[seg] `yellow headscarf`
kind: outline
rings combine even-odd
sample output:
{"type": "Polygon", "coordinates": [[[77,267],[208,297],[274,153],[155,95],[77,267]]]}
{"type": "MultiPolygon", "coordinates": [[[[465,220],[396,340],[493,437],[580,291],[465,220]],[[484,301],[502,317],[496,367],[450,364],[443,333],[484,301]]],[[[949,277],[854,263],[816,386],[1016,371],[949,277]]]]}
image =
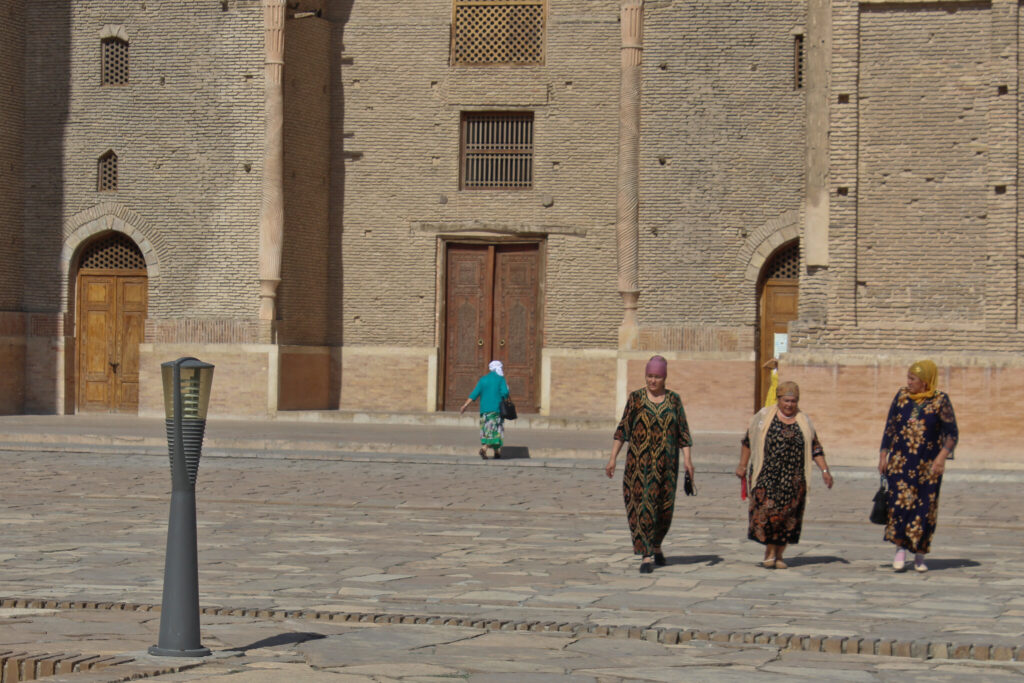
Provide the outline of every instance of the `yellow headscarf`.
{"type": "Polygon", "coordinates": [[[935,395],[938,375],[937,365],[932,360],[921,360],[912,364],[907,372],[925,383],[926,389],[922,392],[908,395],[913,400],[929,399],[935,395]]]}

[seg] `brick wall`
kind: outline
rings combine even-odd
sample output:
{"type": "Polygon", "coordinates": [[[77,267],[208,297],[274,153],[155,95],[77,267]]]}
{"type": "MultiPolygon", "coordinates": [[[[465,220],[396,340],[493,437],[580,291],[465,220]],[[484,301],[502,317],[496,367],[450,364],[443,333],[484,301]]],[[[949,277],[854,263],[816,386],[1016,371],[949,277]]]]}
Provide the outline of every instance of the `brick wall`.
{"type": "Polygon", "coordinates": [[[127,3],[111,0],[90,2],[25,4],[27,121],[25,148],[30,163],[26,171],[25,279],[27,307],[54,311],[60,299],[59,263],[64,219],[101,202],[117,202],[142,216],[164,236],[166,248],[161,258],[161,291],[150,297],[150,318],[203,317],[254,318],[258,309],[258,227],[262,146],[263,16],[258,0],[232,0],[223,11],[221,3],[127,3]],[[123,26],[129,38],[129,84],[100,87],[100,30],[107,24],[123,26]],[[118,153],[118,191],[109,194],[97,192],[96,161],[109,148],[118,153]]]}
{"type": "Polygon", "coordinates": [[[16,0],[1,0],[0,5],[0,310],[20,310],[22,299],[21,273],[22,201],[22,173],[23,96],[22,81],[24,68],[22,34],[24,29],[23,14],[23,3],[16,0]]]}

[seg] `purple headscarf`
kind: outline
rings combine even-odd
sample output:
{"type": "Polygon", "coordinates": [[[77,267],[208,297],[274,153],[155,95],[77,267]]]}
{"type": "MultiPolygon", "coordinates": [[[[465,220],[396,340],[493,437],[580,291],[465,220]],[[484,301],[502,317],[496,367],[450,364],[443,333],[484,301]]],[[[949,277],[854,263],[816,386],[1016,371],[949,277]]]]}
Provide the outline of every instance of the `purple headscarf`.
{"type": "Polygon", "coordinates": [[[667,360],[663,357],[659,355],[654,355],[647,363],[645,369],[645,375],[655,375],[663,378],[667,376],[667,360]]]}

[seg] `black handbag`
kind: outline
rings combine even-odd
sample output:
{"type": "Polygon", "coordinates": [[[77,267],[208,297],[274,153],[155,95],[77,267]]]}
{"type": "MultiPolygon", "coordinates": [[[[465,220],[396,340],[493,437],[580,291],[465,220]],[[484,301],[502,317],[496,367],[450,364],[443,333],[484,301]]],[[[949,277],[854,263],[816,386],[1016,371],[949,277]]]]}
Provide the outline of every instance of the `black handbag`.
{"type": "Polygon", "coordinates": [[[690,496],[697,496],[697,490],[695,484],[688,471],[684,473],[684,483],[683,487],[685,495],[690,496]]]}
{"type": "Polygon", "coordinates": [[[517,413],[516,408],[510,397],[506,396],[502,400],[500,404],[499,411],[501,418],[505,420],[515,420],[517,417],[517,413]]]}
{"type": "Polygon", "coordinates": [[[872,508],[869,517],[870,522],[881,525],[887,525],[889,516],[888,495],[888,483],[886,477],[882,476],[879,488],[874,496],[872,508]]]}

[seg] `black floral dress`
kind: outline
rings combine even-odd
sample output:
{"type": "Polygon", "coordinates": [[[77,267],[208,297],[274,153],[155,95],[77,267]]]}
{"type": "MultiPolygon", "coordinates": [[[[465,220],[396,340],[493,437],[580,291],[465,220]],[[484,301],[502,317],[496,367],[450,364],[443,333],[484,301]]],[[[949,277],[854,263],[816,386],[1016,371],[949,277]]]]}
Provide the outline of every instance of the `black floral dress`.
{"type": "MultiPolygon", "coordinates": [[[[799,425],[783,423],[776,415],[772,420],[764,439],[764,459],[757,480],[753,485],[750,495],[748,538],[763,544],[784,545],[799,543],[807,493],[805,471],[805,440],[799,425]]],[[[824,456],[823,450],[815,433],[812,443],[812,457],[824,456]]],[[[749,435],[744,437],[743,445],[750,449],[749,435]]]]}
{"type": "Polygon", "coordinates": [[[958,441],[958,429],[952,405],[946,393],[937,392],[930,399],[913,400],[904,386],[896,395],[891,405],[880,449],[889,453],[886,473],[889,486],[889,518],[883,538],[913,553],[928,553],[937,521],[939,495],[942,477],[931,474],[932,463],[948,441],[951,451],[958,441]]]}
{"type": "Polygon", "coordinates": [[[651,402],[644,387],[629,394],[622,418],[614,435],[615,440],[629,443],[623,478],[623,495],[635,554],[649,556],[660,546],[671,524],[676,494],[679,464],[679,449],[693,445],[681,399],[676,392],[666,391],[665,399],[660,403],[651,402]]]}

